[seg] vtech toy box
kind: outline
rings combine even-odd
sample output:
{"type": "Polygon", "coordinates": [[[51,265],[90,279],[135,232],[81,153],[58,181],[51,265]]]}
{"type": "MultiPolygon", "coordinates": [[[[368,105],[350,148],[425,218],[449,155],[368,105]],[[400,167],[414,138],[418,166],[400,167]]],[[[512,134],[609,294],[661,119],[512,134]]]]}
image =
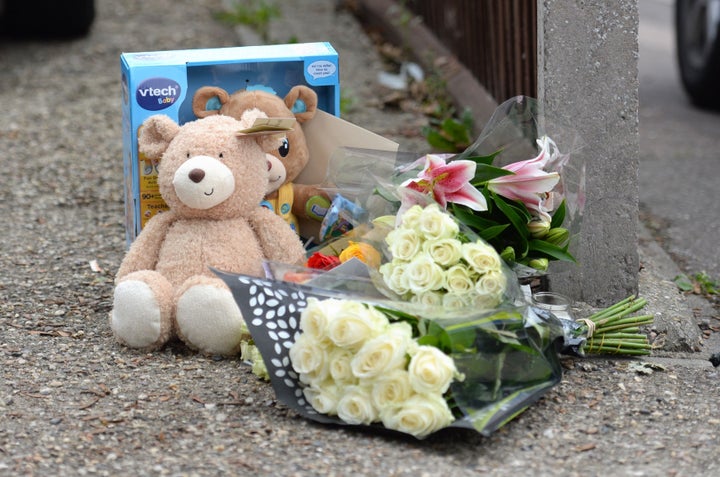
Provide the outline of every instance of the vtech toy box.
{"type": "Polygon", "coordinates": [[[132,242],[148,220],[154,215],[163,212],[167,207],[160,196],[157,181],[157,164],[138,153],[137,141],[138,133],[143,121],[153,114],[165,114],[180,124],[197,119],[193,112],[192,102],[195,91],[204,86],[217,86],[230,93],[244,89],[261,88],[284,97],[294,85],[307,85],[318,94],[318,109],[334,116],[339,116],[340,91],[339,86],[338,54],[328,42],[279,45],[126,53],[121,54],[123,143],[125,187],[126,235],[128,245],[132,242]]]}

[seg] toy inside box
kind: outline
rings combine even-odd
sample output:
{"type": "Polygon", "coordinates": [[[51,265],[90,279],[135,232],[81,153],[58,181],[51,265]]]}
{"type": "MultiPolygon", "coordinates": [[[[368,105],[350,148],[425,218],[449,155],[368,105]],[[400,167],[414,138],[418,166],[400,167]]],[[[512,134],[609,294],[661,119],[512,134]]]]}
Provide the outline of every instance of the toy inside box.
{"type": "MultiPolygon", "coordinates": [[[[339,115],[340,92],[339,87],[338,54],[328,42],[312,43],[130,53],[121,54],[126,225],[126,236],[128,245],[133,241],[150,218],[168,209],[160,195],[157,182],[157,160],[148,158],[138,152],[137,138],[143,122],[153,114],[165,114],[181,125],[199,118],[198,103],[209,111],[221,109],[228,95],[240,91],[258,91],[276,95],[290,105],[291,112],[300,122],[306,107],[318,110],[309,123],[331,121],[339,115]],[[308,88],[317,96],[315,105],[307,103],[301,89],[308,88]],[[211,87],[213,92],[194,102],[201,89],[211,87]]],[[[328,163],[314,150],[327,149],[328,145],[315,147],[309,132],[305,131],[311,159],[296,182],[323,178],[328,163]]]]}

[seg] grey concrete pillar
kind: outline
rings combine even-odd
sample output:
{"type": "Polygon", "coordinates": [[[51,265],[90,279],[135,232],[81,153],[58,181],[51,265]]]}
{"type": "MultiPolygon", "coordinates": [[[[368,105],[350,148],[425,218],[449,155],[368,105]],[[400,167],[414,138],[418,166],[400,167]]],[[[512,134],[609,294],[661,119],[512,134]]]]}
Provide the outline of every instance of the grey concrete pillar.
{"type": "Polygon", "coordinates": [[[549,110],[557,113],[577,130],[585,144],[581,152],[587,163],[586,176],[587,194],[580,239],[575,242],[574,253],[580,264],[568,268],[561,266],[551,276],[550,286],[554,290],[590,304],[599,305],[608,304],[637,291],[639,264],[637,248],[638,220],[638,168],[639,150],[638,127],[638,29],[639,21],[637,0],[538,0],[538,96],[549,110]]]}

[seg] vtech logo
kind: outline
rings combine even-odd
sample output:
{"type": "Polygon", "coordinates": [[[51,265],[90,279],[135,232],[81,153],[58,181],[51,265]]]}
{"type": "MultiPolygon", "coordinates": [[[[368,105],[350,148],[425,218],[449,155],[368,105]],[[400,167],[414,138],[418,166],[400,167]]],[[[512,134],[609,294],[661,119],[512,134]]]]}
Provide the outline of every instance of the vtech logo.
{"type": "Polygon", "coordinates": [[[164,109],[173,105],[180,95],[181,91],[180,85],[174,80],[167,78],[158,77],[148,79],[142,82],[138,87],[136,91],[136,100],[140,107],[147,110],[155,111],[164,109]]]}

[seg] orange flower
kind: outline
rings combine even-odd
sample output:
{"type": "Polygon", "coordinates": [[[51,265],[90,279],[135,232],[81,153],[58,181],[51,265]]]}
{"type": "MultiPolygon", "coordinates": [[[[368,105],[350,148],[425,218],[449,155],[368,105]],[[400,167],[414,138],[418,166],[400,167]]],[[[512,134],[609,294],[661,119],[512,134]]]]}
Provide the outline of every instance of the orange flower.
{"type": "Polygon", "coordinates": [[[366,243],[350,241],[348,247],[343,250],[339,256],[340,261],[343,263],[353,258],[356,258],[362,261],[370,267],[375,268],[379,267],[381,259],[380,252],[370,245],[366,243]]]}

